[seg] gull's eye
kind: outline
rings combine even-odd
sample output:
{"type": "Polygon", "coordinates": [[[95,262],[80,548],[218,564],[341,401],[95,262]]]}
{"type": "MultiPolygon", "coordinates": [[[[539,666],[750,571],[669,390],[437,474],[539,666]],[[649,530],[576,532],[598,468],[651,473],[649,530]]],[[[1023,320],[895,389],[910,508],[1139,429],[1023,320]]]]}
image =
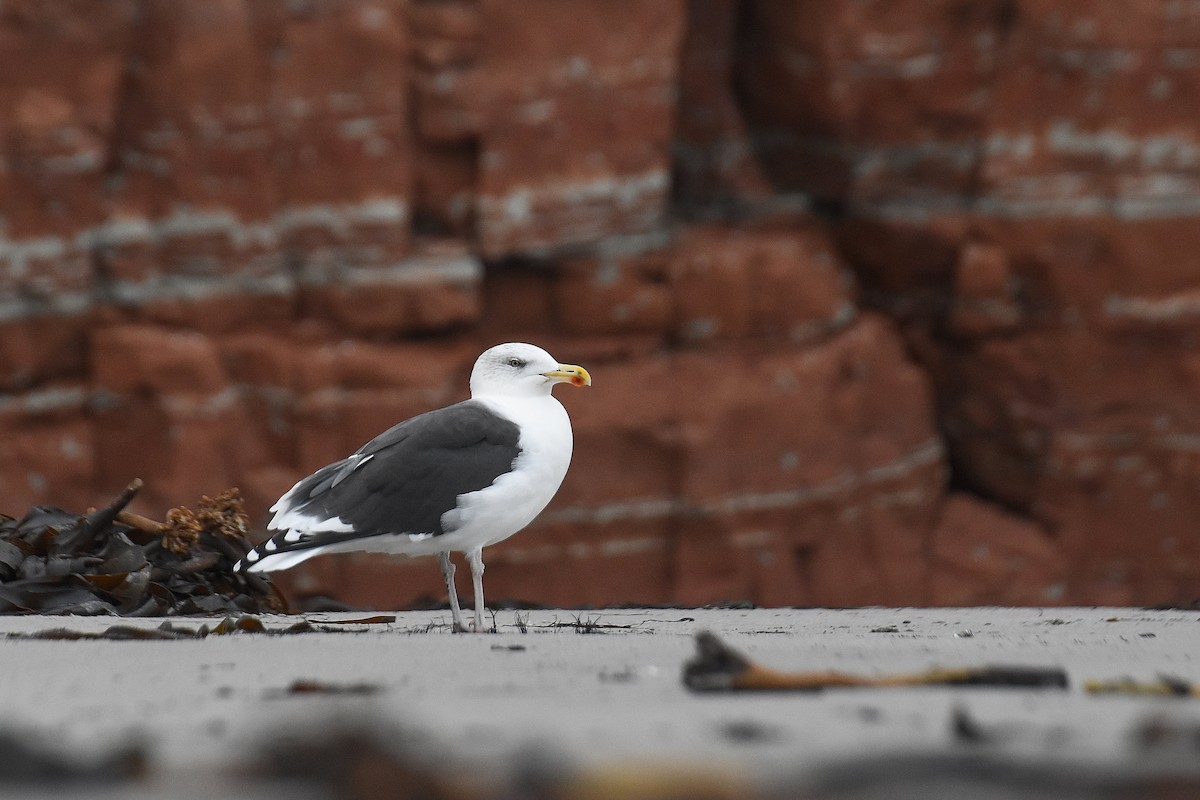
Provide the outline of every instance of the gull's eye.
{"type": "Polygon", "coordinates": [[[511,357],[506,360],[506,364],[511,367],[517,369],[523,368],[527,363],[523,360],[516,357],[511,357]]]}

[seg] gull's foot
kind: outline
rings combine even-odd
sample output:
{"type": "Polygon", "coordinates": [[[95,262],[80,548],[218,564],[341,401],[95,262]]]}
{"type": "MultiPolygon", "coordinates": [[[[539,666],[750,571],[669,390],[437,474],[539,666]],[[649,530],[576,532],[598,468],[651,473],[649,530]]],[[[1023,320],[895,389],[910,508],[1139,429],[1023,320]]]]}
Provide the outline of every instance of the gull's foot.
{"type": "Polygon", "coordinates": [[[451,624],[451,630],[455,633],[499,633],[494,620],[491,627],[485,627],[482,618],[477,617],[469,624],[460,618],[455,618],[451,624]]]}
{"type": "Polygon", "coordinates": [[[495,626],[489,627],[484,626],[482,622],[477,621],[470,624],[460,623],[456,623],[452,624],[452,631],[456,633],[483,633],[494,634],[499,632],[495,626]]]}

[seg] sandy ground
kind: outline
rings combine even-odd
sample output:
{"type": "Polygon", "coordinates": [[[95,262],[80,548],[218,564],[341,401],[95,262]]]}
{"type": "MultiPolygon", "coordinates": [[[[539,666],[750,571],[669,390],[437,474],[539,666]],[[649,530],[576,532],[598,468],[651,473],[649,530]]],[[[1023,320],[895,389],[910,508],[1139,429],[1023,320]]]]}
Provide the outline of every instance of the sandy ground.
{"type": "MultiPolygon", "coordinates": [[[[1200,699],[1090,695],[1081,689],[1084,679],[1153,678],[1163,673],[1200,683],[1200,612],[1100,608],[1012,609],[879,609],[852,610],[654,610],[498,612],[496,635],[451,634],[446,612],[405,612],[389,623],[340,626],[339,632],[276,636],[244,633],[181,641],[45,641],[12,636],[57,628],[96,632],[118,623],[153,629],[164,621],[32,616],[0,618],[0,718],[5,728],[78,758],[98,757],[121,742],[144,741],[149,751],[149,777],[136,785],[111,788],[112,796],[222,796],[236,768],[261,760],[263,749],[343,727],[367,728],[414,765],[473,793],[511,784],[530,774],[591,774],[618,769],[668,770],[762,790],[882,758],[995,758],[1006,764],[1060,767],[1083,781],[1123,774],[1192,774],[1200,754],[1200,699]],[[694,633],[708,629],[758,663],[786,670],[837,670],[872,675],[942,666],[997,664],[1064,667],[1072,681],[1069,689],[926,688],[833,690],[817,693],[696,694],[683,687],[680,669],[695,652],[694,633]],[[334,685],[362,693],[288,692],[296,680],[334,685]],[[955,715],[973,729],[965,737],[955,715]]],[[[324,796],[264,782],[240,796],[324,796]]],[[[294,617],[267,617],[268,628],[284,628],[294,617]]],[[[178,626],[214,625],[215,620],[174,619],[178,626]]],[[[313,614],[313,622],[370,616],[313,614]]],[[[877,796],[826,791],[825,797],[877,796]]],[[[92,786],[78,796],[103,796],[92,786]]]]}

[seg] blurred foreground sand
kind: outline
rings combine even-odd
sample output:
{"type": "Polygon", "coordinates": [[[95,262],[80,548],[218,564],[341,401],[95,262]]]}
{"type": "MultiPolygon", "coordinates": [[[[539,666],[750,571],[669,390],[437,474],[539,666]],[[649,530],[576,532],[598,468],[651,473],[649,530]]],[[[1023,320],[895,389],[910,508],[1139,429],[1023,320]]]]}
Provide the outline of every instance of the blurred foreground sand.
{"type": "MultiPolygon", "coordinates": [[[[514,786],[558,786],[544,796],[589,796],[571,781],[586,775],[685,775],[713,793],[627,791],[632,796],[752,796],[803,784],[814,797],[909,797],[897,783],[889,795],[851,790],[877,769],[885,776],[968,768],[984,783],[1023,769],[1043,770],[1071,786],[1046,793],[996,793],[987,797],[1093,796],[1088,788],[1164,774],[1200,787],[1200,699],[1089,695],[1081,687],[1085,679],[1154,679],[1161,673],[1200,683],[1200,612],[1105,608],[1005,609],[868,609],[851,610],[707,610],[675,609],[498,611],[498,635],[451,634],[448,612],[402,612],[391,622],[337,626],[337,632],[278,635],[243,633],[173,641],[0,639],[0,719],[52,752],[87,761],[125,742],[145,743],[147,777],[129,784],[84,784],[79,796],[223,796],[235,786],[242,797],[374,796],[367,790],[329,794],[317,785],[281,785],[267,774],[303,774],[334,751],[317,740],[345,735],[367,739],[448,796],[502,796],[514,786]],[[757,663],[788,670],[835,670],[872,675],[942,666],[1013,664],[1063,667],[1072,681],[1068,690],[955,688],[845,689],[813,693],[694,694],[679,680],[699,630],[710,630],[757,663]]],[[[58,628],[98,632],[118,623],[153,629],[165,620],[28,616],[0,618],[0,633],[19,634],[58,628]]],[[[313,622],[368,618],[365,614],[309,615],[313,622]]],[[[285,629],[296,617],[265,617],[268,629],[285,629]]],[[[189,628],[218,621],[184,618],[170,621],[189,628]]],[[[942,797],[926,780],[917,796],[942,797]]],[[[52,790],[55,797],[73,796],[69,785],[52,790]]]]}

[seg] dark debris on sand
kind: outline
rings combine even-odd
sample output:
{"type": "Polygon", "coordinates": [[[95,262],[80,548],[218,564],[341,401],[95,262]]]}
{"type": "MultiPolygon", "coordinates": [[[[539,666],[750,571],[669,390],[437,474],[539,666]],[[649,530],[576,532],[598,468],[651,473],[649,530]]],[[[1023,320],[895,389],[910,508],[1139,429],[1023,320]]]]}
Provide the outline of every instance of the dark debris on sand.
{"type": "Polygon", "coordinates": [[[172,509],[163,523],[124,511],[143,483],[136,479],[109,506],[79,514],[51,506],[36,506],[19,519],[0,516],[0,613],[20,613],[141,616],[194,615],[285,612],[288,606],[280,593],[262,576],[235,572],[233,567],[252,546],[246,535],[246,518],[238,489],[230,489],[212,498],[203,495],[194,510],[184,507],[172,509]]]}

